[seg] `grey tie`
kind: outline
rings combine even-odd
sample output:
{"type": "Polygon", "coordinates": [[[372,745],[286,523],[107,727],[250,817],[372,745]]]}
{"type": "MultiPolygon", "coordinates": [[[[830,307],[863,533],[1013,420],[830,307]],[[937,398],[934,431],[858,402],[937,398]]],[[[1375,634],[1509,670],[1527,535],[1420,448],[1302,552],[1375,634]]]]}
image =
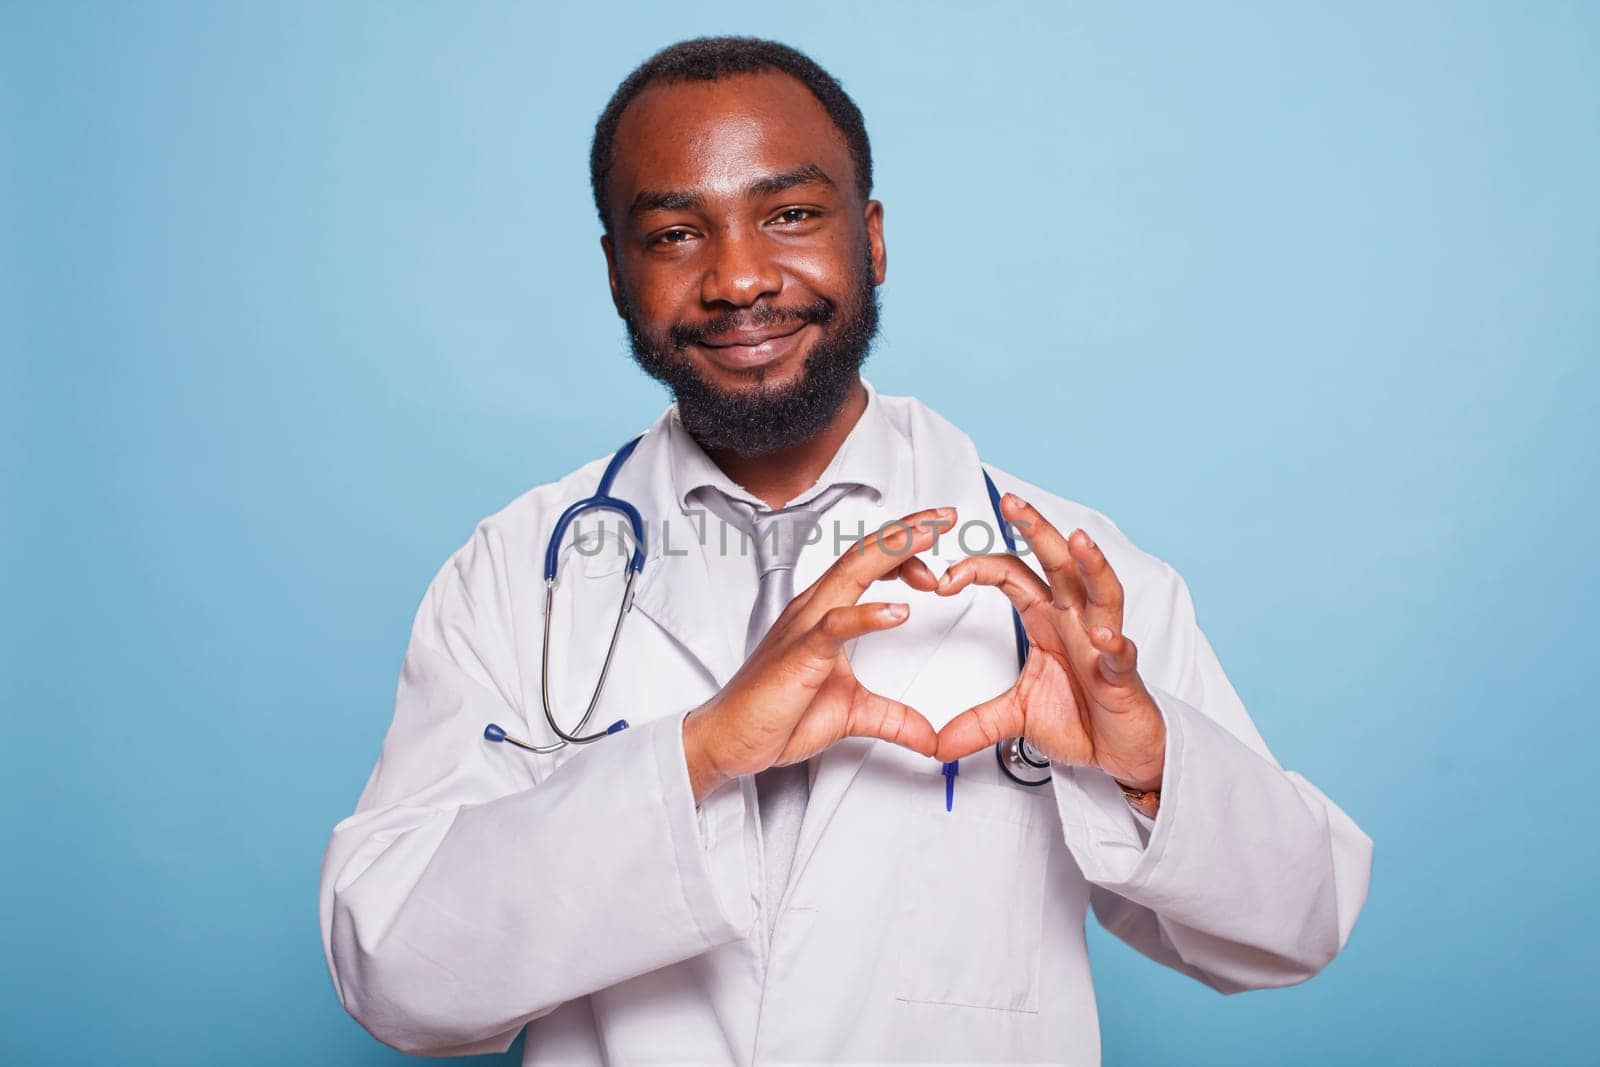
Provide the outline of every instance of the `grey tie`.
{"type": "MultiPolygon", "coordinates": [[[[737,525],[752,532],[760,583],[747,628],[745,654],[747,659],[795,594],[793,573],[799,551],[824,512],[856,485],[836,483],[802,503],[781,509],[757,511],[754,506],[715,490],[711,503],[714,511],[723,514],[719,504],[726,504],[737,515],[737,525]]],[[[755,776],[766,864],[765,905],[770,922],[788,882],[809,795],[809,779],[805,762],[764,770],[755,776]]]]}

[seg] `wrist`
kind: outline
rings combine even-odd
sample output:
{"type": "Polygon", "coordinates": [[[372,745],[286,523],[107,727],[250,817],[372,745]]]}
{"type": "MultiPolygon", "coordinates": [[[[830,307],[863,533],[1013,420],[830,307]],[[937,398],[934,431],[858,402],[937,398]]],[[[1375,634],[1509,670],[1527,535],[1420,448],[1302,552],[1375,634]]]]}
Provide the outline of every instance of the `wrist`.
{"type": "Polygon", "coordinates": [[[1126,791],[1159,793],[1162,786],[1166,762],[1168,738],[1164,720],[1152,701],[1149,727],[1139,732],[1135,738],[1113,747],[1101,762],[1101,767],[1126,791]]]}
{"type": "Polygon", "coordinates": [[[1163,780],[1163,765],[1157,764],[1154,768],[1141,771],[1119,769],[1113,772],[1108,772],[1113,779],[1124,791],[1157,792],[1161,791],[1163,780]]]}
{"type": "Polygon", "coordinates": [[[1145,817],[1155,819],[1160,805],[1160,784],[1158,780],[1153,788],[1136,788],[1113,778],[1117,783],[1129,805],[1145,817]]]}
{"type": "Polygon", "coordinates": [[[683,721],[683,739],[686,763],[695,803],[697,808],[705,798],[733,777],[723,772],[715,757],[711,743],[712,732],[707,717],[707,708],[703,706],[689,713],[683,721]]]}

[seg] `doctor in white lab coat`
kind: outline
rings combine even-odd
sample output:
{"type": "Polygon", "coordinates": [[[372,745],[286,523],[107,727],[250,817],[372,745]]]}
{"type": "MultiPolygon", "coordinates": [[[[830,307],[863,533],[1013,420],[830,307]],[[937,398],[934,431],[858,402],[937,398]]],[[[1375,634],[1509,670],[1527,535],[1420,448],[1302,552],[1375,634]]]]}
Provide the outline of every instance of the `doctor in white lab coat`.
{"type": "MultiPolygon", "coordinates": [[[[438,1055],[504,1050],[526,1026],[525,1063],[1098,1062],[1100,1041],[1083,931],[1087,912],[1143,953],[1224,991],[1284,985],[1312,977],[1344,946],[1366,894],[1372,844],[1318,788],[1274,761],[1204,638],[1183,579],[1096,512],[982,463],[971,438],[914,398],[883,395],[855,373],[872,331],[825,349],[870,311],[830,274],[830,241],[839,244],[839,278],[864,259],[882,282],[881,205],[866,200],[827,90],[777,45],[734,41],[678,45],[669,76],[646,64],[614,99],[600,206],[618,205],[605,242],[613,288],[641,363],[678,396],[647,431],[612,487],[646,519],[647,557],[593,724],[628,719],[625,731],[543,756],[484,741],[485,723],[549,744],[540,695],[544,549],[562,509],[593,492],[609,455],[527,493],[484,522],[433,579],[416,617],[388,737],[354,814],[334,828],[324,863],[319,915],[340,1001],[377,1038],[398,1048],[438,1055]],[[755,576],[741,584],[689,494],[703,483],[779,506],[835,482],[853,483],[795,565],[795,600],[747,662],[743,637],[755,576]],[[825,428],[770,452],[741,454],[707,421],[756,367],[766,383],[801,382],[791,413],[833,396],[825,428]],[[807,760],[811,786],[786,888],[771,902],[753,775],[769,765],[807,760]],[[1002,776],[991,743],[1022,733],[1053,759],[1047,786],[1028,789],[1002,776]],[[1033,551],[1019,559],[996,544],[985,469],[1033,551]],[[761,307],[825,307],[779,338],[761,307]],[[1019,683],[1011,611],[1020,607],[1034,648],[1019,683]],[[844,377],[811,379],[817,349],[852,361],[844,377]],[[697,313],[713,324],[679,345],[671,332],[697,313]],[[949,812],[940,761],[962,757],[949,812]],[[925,510],[952,507],[962,538],[925,510]],[[849,604],[905,603],[901,616],[849,604]],[[684,383],[691,372],[723,388],[719,394],[684,383]],[[719,47],[706,73],[684,68],[719,47]]],[[[583,526],[563,546],[551,656],[552,704],[573,726],[597,679],[624,579],[616,524],[583,526]]]]}

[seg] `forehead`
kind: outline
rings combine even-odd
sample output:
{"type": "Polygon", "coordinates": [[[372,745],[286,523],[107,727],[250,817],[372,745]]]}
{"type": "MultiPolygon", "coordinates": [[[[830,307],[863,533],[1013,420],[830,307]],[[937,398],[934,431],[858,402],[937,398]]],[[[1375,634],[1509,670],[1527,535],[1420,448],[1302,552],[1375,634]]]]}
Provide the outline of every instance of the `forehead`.
{"type": "Polygon", "coordinates": [[[694,189],[710,195],[737,191],[756,173],[787,171],[811,162],[824,168],[840,189],[854,189],[853,164],[843,137],[820,102],[801,82],[782,72],[732,75],[718,80],[657,83],[646,88],[626,108],[617,126],[609,184],[612,210],[626,206],[640,189],[694,189]]]}

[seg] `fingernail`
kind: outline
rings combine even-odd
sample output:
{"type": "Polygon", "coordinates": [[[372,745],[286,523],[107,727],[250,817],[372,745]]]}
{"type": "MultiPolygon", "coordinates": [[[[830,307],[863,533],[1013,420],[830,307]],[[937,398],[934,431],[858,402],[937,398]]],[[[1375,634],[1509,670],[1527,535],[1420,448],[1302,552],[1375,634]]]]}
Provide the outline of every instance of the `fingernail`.
{"type": "Polygon", "coordinates": [[[1015,507],[1026,506],[1026,502],[1019,496],[1014,493],[1007,492],[1006,496],[1009,504],[1015,507]]]}
{"type": "Polygon", "coordinates": [[[1096,628],[1096,638],[1102,643],[1109,643],[1115,634],[1107,627],[1101,626],[1096,628]]]}
{"type": "Polygon", "coordinates": [[[902,619],[907,616],[909,609],[908,603],[893,603],[886,606],[885,613],[892,618],[897,619],[902,619]]]}

